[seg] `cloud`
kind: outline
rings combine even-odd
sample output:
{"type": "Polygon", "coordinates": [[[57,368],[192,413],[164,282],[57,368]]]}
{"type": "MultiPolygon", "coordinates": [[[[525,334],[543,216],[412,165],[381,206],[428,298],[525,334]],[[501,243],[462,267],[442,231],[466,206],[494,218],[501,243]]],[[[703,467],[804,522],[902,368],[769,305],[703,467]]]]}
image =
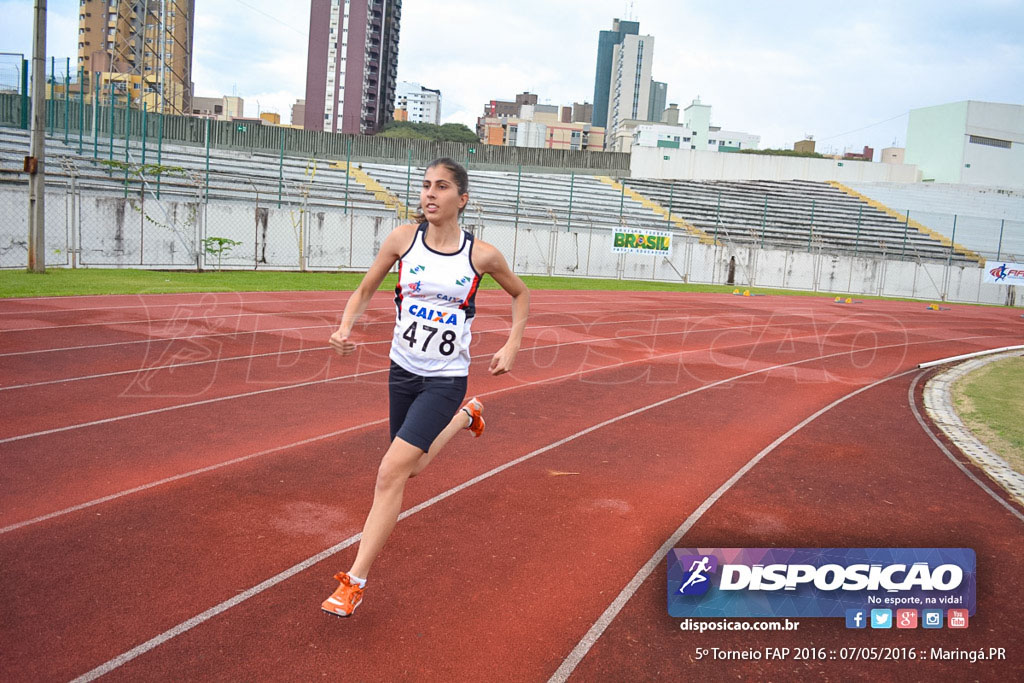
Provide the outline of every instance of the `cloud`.
{"type": "MultiPolygon", "coordinates": [[[[684,106],[698,96],[712,107],[712,122],[725,128],[762,135],[762,146],[787,146],[809,132],[836,148],[888,145],[905,135],[906,113],[913,108],[966,99],[1020,103],[1024,69],[1024,6],[1010,0],[984,0],[974,3],[928,0],[865,0],[859,3],[823,3],[811,0],[687,2],[668,0],[636,0],[633,11],[643,33],[655,35],[653,78],[668,83],[668,100],[684,106]]],[[[406,1],[402,8],[398,77],[442,90],[442,120],[473,125],[485,102],[529,90],[553,105],[592,100],[598,36],[628,9],[621,0],[523,0],[511,5],[456,0],[406,1]]],[[[247,112],[276,109],[287,121],[293,100],[304,97],[309,4],[261,0],[196,1],[194,76],[197,95],[214,96],[236,93],[247,100],[247,112]]],[[[7,51],[31,52],[32,10],[29,1],[0,0],[0,40],[7,51]]],[[[78,2],[51,0],[49,7],[48,51],[60,57],[76,55],[78,2]]]]}

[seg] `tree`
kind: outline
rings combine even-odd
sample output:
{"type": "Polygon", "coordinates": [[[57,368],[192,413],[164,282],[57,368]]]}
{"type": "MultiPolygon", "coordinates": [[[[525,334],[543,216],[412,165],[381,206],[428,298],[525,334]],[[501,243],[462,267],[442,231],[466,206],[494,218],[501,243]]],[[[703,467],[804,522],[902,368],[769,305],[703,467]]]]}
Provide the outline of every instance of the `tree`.
{"type": "Polygon", "coordinates": [[[463,124],[449,123],[439,126],[427,123],[417,123],[402,121],[390,121],[377,134],[377,136],[384,137],[406,139],[417,139],[444,142],[478,143],[479,139],[475,133],[463,124]]]}

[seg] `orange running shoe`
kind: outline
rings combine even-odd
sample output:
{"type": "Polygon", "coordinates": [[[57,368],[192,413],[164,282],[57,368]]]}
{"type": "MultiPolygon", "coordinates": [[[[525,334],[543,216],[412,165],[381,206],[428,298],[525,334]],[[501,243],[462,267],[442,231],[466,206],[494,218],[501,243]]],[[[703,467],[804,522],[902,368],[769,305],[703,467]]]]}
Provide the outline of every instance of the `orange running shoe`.
{"type": "Polygon", "coordinates": [[[482,417],[483,405],[476,397],[472,397],[461,410],[467,414],[470,418],[470,424],[465,427],[473,433],[475,437],[479,437],[484,431],[485,427],[485,423],[482,417]]]}
{"type": "Polygon", "coordinates": [[[341,617],[350,617],[361,602],[364,591],[351,581],[348,574],[344,572],[340,572],[333,577],[342,583],[337,590],[326,600],[322,604],[322,609],[331,614],[341,617]]]}

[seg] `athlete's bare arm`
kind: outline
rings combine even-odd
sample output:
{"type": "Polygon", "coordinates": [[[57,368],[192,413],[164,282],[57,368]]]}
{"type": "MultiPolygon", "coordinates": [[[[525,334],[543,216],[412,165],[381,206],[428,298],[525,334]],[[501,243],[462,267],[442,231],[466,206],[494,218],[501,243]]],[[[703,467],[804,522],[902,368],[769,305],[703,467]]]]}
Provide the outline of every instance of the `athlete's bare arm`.
{"type": "Polygon", "coordinates": [[[372,297],[389,271],[410,246],[415,235],[417,226],[412,224],[400,226],[391,232],[385,239],[375,259],[357,288],[349,298],[345,308],[339,328],[330,336],[330,345],[342,356],[351,354],[356,349],[356,344],[350,340],[351,331],[357,321],[365,311],[372,297]]]}
{"type": "Polygon", "coordinates": [[[499,375],[510,371],[520,347],[529,311],[529,291],[526,285],[511,269],[500,251],[488,243],[476,240],[473,251],[473,265],[480,274],[490,274],[495,280],[513,299],[512,325],[508,340],[493,357],[488,370],[494,375],[499,375]]]}

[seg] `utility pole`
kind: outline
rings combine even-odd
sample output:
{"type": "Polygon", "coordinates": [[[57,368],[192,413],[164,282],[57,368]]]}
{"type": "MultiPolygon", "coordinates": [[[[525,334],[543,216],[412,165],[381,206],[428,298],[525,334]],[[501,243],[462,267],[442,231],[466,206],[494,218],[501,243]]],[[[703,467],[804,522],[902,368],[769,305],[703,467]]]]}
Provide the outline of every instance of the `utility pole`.
{"type": "Polygon", "coordinates": [[[29,175],[29,205],[28,270],[32,272],[41,273],[45,272],[45,227],[44,223],[45,181],[45,120],[46,112],[45,89],[46,17],[46,0],[35,0],[34,39],[32,62],[32,89],[30,155],[25,160],[25,170],[29,175]]]}

